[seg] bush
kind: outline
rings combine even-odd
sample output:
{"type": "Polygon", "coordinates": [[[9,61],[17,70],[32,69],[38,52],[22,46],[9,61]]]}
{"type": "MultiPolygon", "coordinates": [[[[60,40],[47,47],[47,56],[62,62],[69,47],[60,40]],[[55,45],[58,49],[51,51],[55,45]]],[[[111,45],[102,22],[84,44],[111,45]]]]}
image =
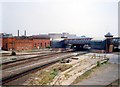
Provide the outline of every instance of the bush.
{"type": "Polygon", "coordinates": [[[11,60],[16,60],[16,58],[12,58],[11,60]]]}
{"type": "Polygon", "coordinates": [[[109,61],[109,58],[105,59],[108,61],[109,61]]]}
{"type": "Polygon", "coordinates": [[[99,68],[100,64],[100,61],[97,61],[97,65],[99,68]]]}
{"type": "Polygon", "coordinates": [[[16,52],[12,51],[11,55],[16,55],[16,52]]]}
{"type": "Polygon", "coordinates": [[[50,49],[52,47],[49,46],[45,47],[50,49]]]}
{"type": "Polygon", "coordinates": [[[54,79],[54,78],[58,73],[59,72],[55,69],[53,69],[50,74],[51,78],[54,79]]]}

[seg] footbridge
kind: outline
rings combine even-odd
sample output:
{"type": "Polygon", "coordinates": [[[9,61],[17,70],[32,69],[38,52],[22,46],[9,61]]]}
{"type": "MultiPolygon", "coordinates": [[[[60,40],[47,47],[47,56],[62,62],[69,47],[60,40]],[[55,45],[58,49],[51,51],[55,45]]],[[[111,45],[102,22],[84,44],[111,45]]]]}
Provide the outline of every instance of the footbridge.
{"type": "Polygon", "coordinates": [[[84,47],[89,47],[91,42],[91,39],[93,38],[85,37],[79,37],[77,38],[66,38],[65,40],[65,44],[68,46],[70,46],[68,47],[76,50],[84,50],[86,48],[84,47]]]}

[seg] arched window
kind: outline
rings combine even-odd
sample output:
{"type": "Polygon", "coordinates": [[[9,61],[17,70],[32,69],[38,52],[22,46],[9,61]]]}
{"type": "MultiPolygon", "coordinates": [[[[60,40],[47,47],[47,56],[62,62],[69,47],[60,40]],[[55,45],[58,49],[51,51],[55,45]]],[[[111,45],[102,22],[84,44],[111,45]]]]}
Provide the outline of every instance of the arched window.
{"type": "Polygon", "coordinates": [[[36,47],[36,43],[34,43],[34,47],[36,47]]]}
{"type": "Polygon", "coordinates": [[[45,43],[45,49],[46,47],[46,41],[45,43]]]}
{"type": "Polygon", "coordinates": [[[5,47],[8,48],[8,43],[6,43],[5,47]]]}
{"type": "Polygon", "coordinates": [[[42,42],[40,46],[42,49],[42,42]]]}

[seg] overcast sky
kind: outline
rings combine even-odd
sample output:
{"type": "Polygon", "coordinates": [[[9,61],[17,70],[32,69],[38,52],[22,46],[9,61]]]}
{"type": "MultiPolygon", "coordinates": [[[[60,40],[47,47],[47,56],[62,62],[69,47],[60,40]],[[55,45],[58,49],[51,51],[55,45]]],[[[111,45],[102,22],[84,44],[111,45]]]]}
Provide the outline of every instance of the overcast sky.
{"type": "Polygon", "coordinates": [[[117,36],[118,32],[118,0],[41,0],[37,1],[37,0],[34,1],[26,0],[26,2],[19,2],[21,1],[16,2],[12,0],[10,1],[12,2],[5,1],[0,3],[0,22],[1,32],[10,33],[17,35],[17,31],[19,28],[21,36],[23,34],[24,30],[27,30],[27,35],[33,35],[43,33],[57,33],[66,32],[76,34],[80,36],[83,35],[93,37],[100,37],[104,35],[108,32],[110,32],[114,35],[117,36]]]}

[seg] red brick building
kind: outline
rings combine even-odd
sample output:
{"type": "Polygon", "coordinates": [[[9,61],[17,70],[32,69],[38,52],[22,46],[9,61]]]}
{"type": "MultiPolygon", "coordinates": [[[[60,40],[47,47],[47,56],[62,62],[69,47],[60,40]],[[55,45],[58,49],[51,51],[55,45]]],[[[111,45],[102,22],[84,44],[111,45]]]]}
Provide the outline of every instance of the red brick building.
{"type": "Polygon", "coordinates": [[[10,50],[14,48],[13,46],[15,41],[15,38],[11,37],[6,37],[2,39],[2,49],[5,50],[10,50]]]}
{"type": "Polygon", "coordinates": [[[6,37],[4,38],[3,36],[2,45],[2,49],[5,50],[13,50],[11,49],[16,50],[20,50],[18,51],[23,50],[27,50],[40,49],[45,48],[49,46],[50,46],[50,38],[49,37],[45,37],[41,36],[37,35],[39,36],[33,36],[25,37],[27,36],[15,37],[6,37]]]}
{"type": "Polygon", "coordinates": [[[16,38],[14,45],[13,43],[14,47],[13,45],[14,49],[15,50],[32,50],[34,48],[32,46],[33,40],[29,38],[16,38]]]}
{"type": "Polygon", "coordinates": [[[35,35],[37,36],[32,36],[33,40],[33,48],[36,49],[46,48],[46,47],[50,46],[50,37],[43,35],[35,35]]]}

